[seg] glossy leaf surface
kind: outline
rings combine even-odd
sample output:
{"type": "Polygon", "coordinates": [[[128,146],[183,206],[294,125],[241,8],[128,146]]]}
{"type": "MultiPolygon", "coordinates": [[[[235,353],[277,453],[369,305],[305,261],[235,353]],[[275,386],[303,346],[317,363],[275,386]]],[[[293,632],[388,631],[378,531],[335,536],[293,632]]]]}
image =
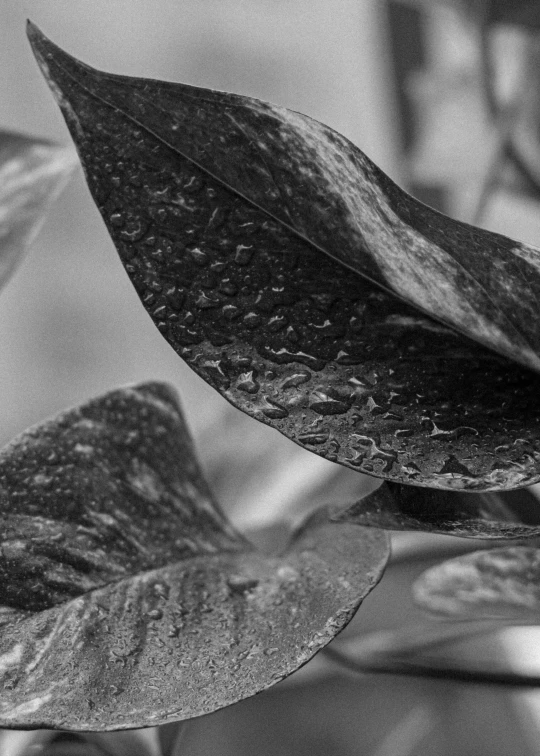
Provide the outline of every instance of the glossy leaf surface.
{"type": "Polygon", "coordinates": [[[518,546],[477,552],[446,561],[428,570],[418,579],[414,587],[415,601],[430,611],[455,617],[499,617],[522,618],[525,624],[536,624],[540,619],[540,549],[529,547],[518,546]]]}
{"type": "MultiPolygon", "coordinates": [[[[406,530],[431,532],[462,537],[492,539],[536,537],[540,535],[540,524],[525,524],[508,504],[505,497],[511,498],[512,492],[504,494],[491,493],[473,494],[414,487],[385,482],[380,487],[332,519],[342,522],[353,522],[360,525],[400,531],[406,530]]],[[[534,507],[539,504],[533,494],[528,494],[534,507]]]]}
{"type": "Polygon", "coordinates": [[[487,302],[463,267],[466,259],[497,288],[503,276],[504,284],[494,300],[505,305],[536,334],[536,294],[533,307],[525,290],[525,279],[534,286],[536,252],[509,240],[444,218],[404,194],[355,147],[327,127],[299,114],[242,97],[154,81],[115,76],[95,71],[67,55],[32,28],[31,37],[38,60],[61,106],[84,165],[90,189],[141,299],[162,334],[191,367],[239,408],[317,454],[363,472],[409,484],[483,491],[527,485],[540,480],[540,380],[538,376],[479,346],[407,305],[401,296],[444,320],[434,302],[448,302],[450,311],[468,322],[466,331],[536,368],[537,357],[524,346],[521,325],[510,326],[498,307],[487,302]],[[518,300],[529,314],[514,312],[518,300]]]}
{"type": "Polygon", "coordinates": [[[155,725],[207,713],[258,692],[290,674],[328,643],[351,618],[362,600],[381,576],[389,550],[384,533],[348,524],[330,523],[326,512],[320,512],[297,532],[283,556],[269,556],[258,552],[228,524],[201,476],[174,392],[165,385],[153,383],[114,391],[23,434],[0,453],[0,504],[2,523],[0,539],[0,683],[4,687],[0,705],[0,726],[94,730],[120,729],[155,725]]]}
{"type": "Polygon", "coordinates": [[[4,285],[19,262],[29,244],[33,241],[50,206],[62,189],[78,163],[75,150],[12,132],[0,130],[0,287],[4,285]]]}

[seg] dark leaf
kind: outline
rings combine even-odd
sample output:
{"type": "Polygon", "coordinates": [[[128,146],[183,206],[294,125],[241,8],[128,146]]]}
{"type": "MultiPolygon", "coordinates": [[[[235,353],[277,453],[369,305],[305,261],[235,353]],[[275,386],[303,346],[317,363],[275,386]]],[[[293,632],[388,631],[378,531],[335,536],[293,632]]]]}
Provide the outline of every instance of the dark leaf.
{"type": "MultiPolygon", "coordinates": [[[[515,492],[474,494],[414,487],[385,482],[380,487],[344,511],[340,512],[331,519],[341,522],[353,522],[359,525],[376,527],[391,530],[417,530],[471,538],[493,539],[534,537],[540,535],[540,523],[524,523],[509,505],[515,492]]],[[[533,494],[527,493],[536,508],[540,505],[533,494]]]]}
{"type": "Polygon", "coordinates": [[[537,0],[485,0],[487,21],[491,23],[516,25],[525,27],[531,30],[540,30],[540,7],[537,0]]]}
{"type": "Polygon", "coordinates": [[[283,556],[269,556],[258,552],[231,527],[213,500],[198,467],[174,393],[164,384],[147,384],[110,393],[23,434],[0,453],[0,603],[0,674],[4,692],[0,704],[0,727],[59,728],[69,730],[109,730],[155,725],[205,714],[258,692],[290,674],[330,641],[349,620],[381,575],[389,550],[384,533],[348,524],[330,523],[326,512],[320,512],[298,531],[283,556]]]}
{"type": "Polygon", "coordinates": [[[236,406],[317,454],[369,474],[411,484],[482,491],[528,485],[540,480],[540,378],[414,310],[403,299],[536,369],[538,302],[540,294],[536,249],[441,216],[402,192],[357,149],[337,133],[304,116],[251,99],[174,84],[109,75],[91,69],[61,51],[32,27],[29,32],[38,60],[59,101],[79,151],[91,190],[131,278],[157,328],[188,364],[236,406]]]}
{"type": "Polygon", "coordinates": [[[64,186],[77,164],[77,156],[73,149],[58,146],[46,141],[7,131],[0,131],[0,286],[4,285],[21,259],[26,249],[38,232],[47,211],[64,186]]]}
{"type": "Polygon", "coordinates": [[[540,29],[540,7],[537,0],[403,0],[413,5],[422,5],[428,8],[441,4],[449,6],[464,14],[468,19],[490,25],[499,24],[513,25],[527,28],[532,31],[540,29]]]}
{"type": "Polygon", "coordinates": [[[522,618],[525,624],[537,624],[540,620],[540,549],[529,547],[511,547],[475,552],[447,561],[428,570],[418,579],[414,586],[415,601],[429,611],[454,617],[485,617],[522,618]]]}

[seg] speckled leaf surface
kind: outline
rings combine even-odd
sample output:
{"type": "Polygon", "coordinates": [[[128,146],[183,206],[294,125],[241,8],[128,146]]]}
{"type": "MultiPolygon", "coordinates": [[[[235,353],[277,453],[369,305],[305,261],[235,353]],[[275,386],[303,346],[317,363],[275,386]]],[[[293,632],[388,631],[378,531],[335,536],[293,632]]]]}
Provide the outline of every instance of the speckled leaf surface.
{"type": "MultiPolygon", "coordinates": [[[[380,487],[332,518],[341,522],[353,522],[360,525],[400,531],[422,531],[462,537],[488,539],[520,539],[540,536],[540,524],[524,523],[519,516],[511,507],[511,493],[465,493],[406,486],[385,481],[380,487]]],[[[534,507],[539,504],[533,494],[528,494],[534,507]]]]}
{"type": "MultiPolygon", "coordinates": [[[[249,99],[160,82],[109,75],[91,69],[60,50],[33,28],[30,35],[38,60],[60,104],[82,160],[90,188],[133,284],[161,333],[188,364],[236,406],[315,453],[365,473],[409,484],[480,491],[529,485],[540,480],[540,379],[534,374],[449,329],[405,303],[380,272],[394,267],[401,282],[414,273],[409,299],[418,287],[439,301],[453,302],[452,294],[437,294],[425,256],[434,261],[445,244],[476,260],[481,272],[489,238],[490,281],[504,277],[503,294],[514,303],[515,282],[534,281],[534,265],[518,244],[445,219],[407,197],[346,140],[311,119],[249,99]],[[353,224],[350,203],[362,214],[353,224]],[[383,267],[375,249],[388,251],[383,267]]],[[[446,272],[439,278],[450,291],[457,280],[473,331],[490,308],[478,302],[473,285],[461,267],[454,277],[446,272]]],[[[512,357],[523,359],[520,337],[512,332],[512,357]]],[[[499,329],[499,314],[492,312],[488,321],[499,329]]],[[[532,329],[537,317],[529,312],[527,322],[532,329]]]]}
{"type": "Polygon", "coordinates": [[[0,130],[0,287],[4,285],[21,259],[29,244],[33,241],[50,206],[62,189],[78,163],[75,151],[72,147],[61,147],[52,143],[5,130],[0,130]]]}
{"type": "Polygon", "coordinates": [[[164,384],[154,383],[116,390],[22,434],[0,452],[0,686],[0,726],[10,728],[52,728],[92,731],[150,726],[211,712],[262,690],[296,670],[339,632],[380,578],[388,555],[387,537],[381,532],[349,524],[331,523],[326,512],[320,512],[297,532],[284,555],[270,556],[257,552],[228,522],[211,495],[199,469],[174,391],[164,384]]]}
{"type": "Polygon", "coordinates": [[[537,624],[540,620],[540,549],[522,546],[476,552],[446,561],[426,571],[414,584],[414,594],[416,602],[431,612],[457,618],[498,617],[522,618],[525,624],[537,624]]]}

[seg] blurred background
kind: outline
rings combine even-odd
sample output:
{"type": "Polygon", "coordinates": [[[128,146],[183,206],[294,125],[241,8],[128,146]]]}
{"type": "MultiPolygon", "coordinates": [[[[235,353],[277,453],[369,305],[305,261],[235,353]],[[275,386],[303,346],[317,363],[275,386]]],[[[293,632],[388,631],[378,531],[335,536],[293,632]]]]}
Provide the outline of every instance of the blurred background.
{"type": "MultiPolygon", "coordinates": [[[[399,184],[423,201],[453,216],[540,245],[540,103],[539,4],[536,0],[424,0],[20,0],[0,0],[0,126],[68,144],[69,135],[24,37],[27,16],[60,46],[94,67],[121,74],[172,80],[253,96],[298,110],[327,123],[351,139],[399,184]]],[[[151,379],[167,380],[177,387],[205,470],[216,495],[236,524],[262,540],[279,537],[280,522],[292,522],[310,509],[332,500],[355,500],[377,482],[312,455],[232,408],[183,364],[159,334],[138,302],[79,171],[53,210],[23,264],[0,298],[0,440],[3,444],[21,430],[66,407],[123,384],[151,379]]],[[[319,658],[288,680],[254,699],[190,724],[176,752],[188,754],[366,754],[377,756],[495,754],[540,754],[540,706],[535,693],[512,693],[454,683],[347,675],[319,658]]],[[[348,631],[349,635],[423,622],[409,600],[410,580],[430,563],[469,546],[440,537],[403,534],[394,539],[394,564],[348,631]]],[[[0,749],[8,756],[54,747],[29,735],[5,734],[0,749]]],[[[533,661],[536,638],[524,637],[511,643],[515,664],[533,661]]],[[[493,655],[508,653],[509,645],[496,641],[481,645],[493,655]]],[[[479,645],[461,648],[461,656],[478,657],[479,645]]]]}

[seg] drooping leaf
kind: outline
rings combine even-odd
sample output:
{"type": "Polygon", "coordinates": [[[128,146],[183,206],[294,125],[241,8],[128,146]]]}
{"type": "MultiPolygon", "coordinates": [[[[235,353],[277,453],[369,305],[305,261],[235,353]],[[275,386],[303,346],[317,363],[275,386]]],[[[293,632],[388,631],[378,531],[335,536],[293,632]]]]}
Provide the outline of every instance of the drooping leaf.
{"type": "MultiPolygon", "coordinates": [[[[509,505],[515,492],[474,494],[406,486],[385,481],[381,486],[348,508],[339,512],[331,519],[341,522],[353,522],[359,525],[394,530],[424,531],[464,537],[488,539],[510,539],[540,536],[540,524],[524,523],[509,505]]],[[[539,505],[532,493],[528,493],[534,505],[539,505]]]]}
{"type": "Polygon", "coordinates": [[[454,617],[499,617],[522,618],[525,624],[537,624],[540,620],[540,549],[522,546],[475,552],[446,561],[426,571],[414,584],[415,601],[429,611],[454,617]]]}
{"type": "Polygon", "coordinates": [[[77,164],[77,157],[73,148],[62,147],[46,141],[7,131],[0,131],[0,287],[4,285],[21,259],[26,249],[36,236],[47,211],[64,186],[77,164]]]}
{"type": "Polygon", "coordinates": [[[236,406],[314,452],[362,472],[411,484],[482,491],[528,485],[540,480],[540,378],[485,349],[412,308],[403,299],[536,369],[537,328],[536,250],[443,217],[407,196],[342,136],[307,117],[251,99],[174,84],[115,76],[95,71],[61,51],[32,26],[30,34],[36,56],[60,104],[80,154],[92,193],[132,280],[158,329],[189,365],[236,406]]]}
{"type": "Polygon", "coordinates": [[[319,512],[296,533],[283,556],[269,556],[258,552],[232,528],[213,500],[197,464],[174,392],[165,385],[152,383],[112,392],[22,434],[0,453],[0,626],[1,726],[77,730],[111,730],[155,725],[207,713],[253,694],[290,674],[333,638],[349,620],[382,573],[389,550],[384,533],[354,525],[331,523],[326,512],[319,512]]]}

